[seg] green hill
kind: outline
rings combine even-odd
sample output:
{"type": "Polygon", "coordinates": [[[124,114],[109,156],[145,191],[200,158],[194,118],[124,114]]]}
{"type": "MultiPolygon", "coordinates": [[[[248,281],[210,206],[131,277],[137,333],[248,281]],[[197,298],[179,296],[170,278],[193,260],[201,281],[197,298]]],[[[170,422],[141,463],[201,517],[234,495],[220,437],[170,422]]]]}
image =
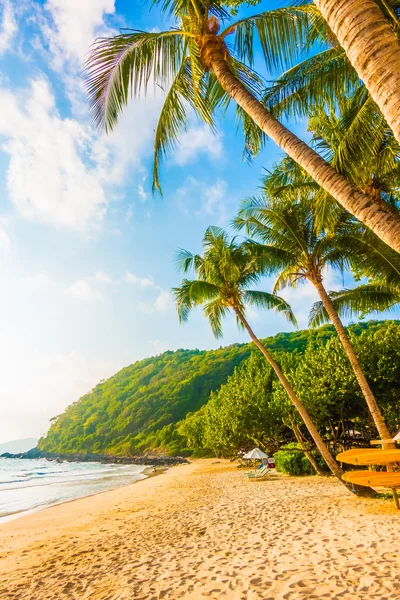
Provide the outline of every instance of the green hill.
{"type": "MultiPolygon", "coordinates": [[[[177,433],[175,425],[189,413],[196,411],[207,402],[210,392],[219,388],[233,372],[235,368],[256,348],[251,344],[237,344],[227,347],[209,351],[187,350],[168,351],[158,356],[143,360],[123,369],[107,380],[100,382],[93,390],[71,405],[60,415],[54,418],[46,436],[39,441],[38,448],[56,453],[107,453],[117,455],[137,455],[149,450],[173,454],[184,452],[181,436],[177,433]]],[[[267,347],[274,351],[303,351],[311,336],[317,339],[326,340],[334,334],[333,326],[327,325],[315,331],[306,330],[290,333],[281,333],[265,340],[267,347]]],[[[351,326],[355,333],[380,326],[376,320],[351,326]]]]}

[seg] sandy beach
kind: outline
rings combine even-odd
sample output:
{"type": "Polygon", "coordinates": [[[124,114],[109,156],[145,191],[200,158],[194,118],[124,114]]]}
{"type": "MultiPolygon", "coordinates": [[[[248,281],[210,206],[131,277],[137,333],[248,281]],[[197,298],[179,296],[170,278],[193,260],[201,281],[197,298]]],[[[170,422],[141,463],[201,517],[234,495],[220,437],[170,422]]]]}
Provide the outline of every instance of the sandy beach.
{"type": "Polygon", "coordinates": [[[92,599],[101,600],[134,600],[224,598],[235,600],[310,600],[316,598],[377,598],[381,600],[398,599],[400,595],[400,515],[389,502],[356,498],[333,479],[274,476],[264,482],[248,482],[243,471],[226,461],[203,460],[173,468],[161,475],[109,492],[64,504],[0,525],[0,598],[20,600],[92,599]]]}

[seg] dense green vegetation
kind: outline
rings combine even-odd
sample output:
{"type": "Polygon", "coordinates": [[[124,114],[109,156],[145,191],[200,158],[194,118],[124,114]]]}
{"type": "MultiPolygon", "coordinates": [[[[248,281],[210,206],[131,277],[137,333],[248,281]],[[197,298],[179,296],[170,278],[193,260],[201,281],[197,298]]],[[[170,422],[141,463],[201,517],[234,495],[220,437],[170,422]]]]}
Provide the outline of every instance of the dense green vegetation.
{"type": "Polygon", "coordinates": [[[293,442],[288,444],[287,444],[284,450],[278,450],[274,455],[276,469],[280,472],[290,475],[295,476],[310,475],[314,474],[313,468],[307,459],[304,453],[300,452],[300,447],[298,443],[293,442]],[[291,452],[290,449],[294,449],[291,452]]]}
{"type": "MultiPolygon", "coordinates": [[[[98,384],[93,390],[67,408],[65,412],[54,419],[47,436],[39,441],[39,447],[44,450],[61,453],[89,452],[128,455],[155,451],[173,454],[197,451],[201,453],[201,442],[189,439],[195,432],[183,436],[182,421],[188,414],[199,415],[197,411],[207,403],[210,392],[214,392],[232,376],[229,381],[244,379],[242,410],[251,405],[251,399],[256,397],[250,392],[256,380],[255,368],[259,378],[269,378],[270,370],[251,344],[238,344],[212,351],[179,350],[143,360],[125,368],[109,379],[98,384]],[[238,370],[234,371],[242,362],[245,376],[238,370]],[[251,355],[255,354],[249,362],[244,361],[251,355]]],[[[264,341],[277,355],[302,356],[309,342],[322,347],[334,334],[333,326],[327,325],[313,331],[306,330],[290,333],[281,333],[264,341]]],[[[269,399],[261,393],[256,398],[261,402],[252,418],[259,431],[249,439],[248,430],[239,435],[237,440],[229,443],[233,451],[236,447],[255,443],[255,438],[263,438],[271,420],[271,412],[265,404],[269,399]]],[[[357,336],[366,330],[371,333],[381,329],[383,323],[371,321],[351,326],[351,331],[357,336]]],[[[244,417],[238,414],[238,424],[243,427],[244,417]]],[[[331,385],[327,374],[324,380],[326,386],[331,385]]],[[[395,369],[392,356],[390,364],[395,369]]],[[[387,363],[381,358],[381,366],[387,363]]],[[[354,393],[351,387],[347,394],[354,393]]]]}
{"type": "Polygon", "coordinates": [[[61,415],[56,417],[46,437],[39,442],[39,447],[44,450],[58,452],[106,452],[126,455],[143,451],[151,447],[175,450],[174,427],[170,425],[180,420],[190,411],[196,411],[207,401],[210,391],[218,388],[228,377],[239,363],[250,354],[249,346],[234,345],[214,351],[185,350],[169,351],[158,356],[140,361],[122,370],[109,379],[98,384],[92,391],[73,404],[61,415]]]}
{"type": "MultiPolygon", "coordinates": [[[[258,445],[271,454],[295,440],[297,432],[308,448],[313,452],[310,436],[271,368],[260,353],[253,353],[251,357],[242,364],[219,390],[212,393],[208,404],[199,412],[188,416],[179,427],[180,433],[186,437],[188,445],[196,452],[208,452],[221,456],[234,456],[240,449],[245,450],[258,445]]],[[[334,454],[346,447],[354,444],[353,429],[360,433],[355,441],[362,444],[377,436],[374,424],[343,348],[336,335],[324,340],[311,335],[305,351],[275,353],[275,357],[304,405],[324,440],[334,454]]],[[[400,323],[396,321],[372,322],[360,332],[360,325],[349,329],[350,337],[386,422],[393,435],[400,428],[400,323]]],[[[294,457],[294,464],[301,459],[294,457]]]]}

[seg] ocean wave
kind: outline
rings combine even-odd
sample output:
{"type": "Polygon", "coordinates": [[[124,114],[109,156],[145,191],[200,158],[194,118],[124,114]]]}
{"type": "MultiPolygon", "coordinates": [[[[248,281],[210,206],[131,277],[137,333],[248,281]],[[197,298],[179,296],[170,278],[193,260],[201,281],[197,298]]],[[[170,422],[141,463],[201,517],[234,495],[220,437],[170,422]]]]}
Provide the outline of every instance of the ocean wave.
{"type": "Polygon", "coordinates": [[[20,461],[6,462],[0,461],[0,522],[14,518],[27,513],[68,501],[124,486],[146,478],[143,472],[147,467],[140,465],[115,465],[71,463],[64,463],[53,470],[51,465],[45,466],[38,464],[36,470],[32,469],[32,462],[22,466],[20,461]]]}

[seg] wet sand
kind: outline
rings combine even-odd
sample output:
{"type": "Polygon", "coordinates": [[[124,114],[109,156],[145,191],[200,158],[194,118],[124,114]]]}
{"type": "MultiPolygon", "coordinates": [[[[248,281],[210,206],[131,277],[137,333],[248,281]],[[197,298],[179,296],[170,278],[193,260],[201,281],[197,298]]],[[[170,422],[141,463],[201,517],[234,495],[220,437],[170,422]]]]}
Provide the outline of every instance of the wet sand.
{"type": "Polygon", "coordinates": [[[112,491],[61,505],[0,525],[0,598],[18,600],[92,599],[97,600],[219,599],[240,600],[305,600],[327,598],[398,600],[400,596],[400,511],[396,511],[390,502],[356,498],[332,478],[274,476],[263,482],[249,482],[242,471],[227,461],[202,460],[173,468],[161,475],[112,491]]]}

